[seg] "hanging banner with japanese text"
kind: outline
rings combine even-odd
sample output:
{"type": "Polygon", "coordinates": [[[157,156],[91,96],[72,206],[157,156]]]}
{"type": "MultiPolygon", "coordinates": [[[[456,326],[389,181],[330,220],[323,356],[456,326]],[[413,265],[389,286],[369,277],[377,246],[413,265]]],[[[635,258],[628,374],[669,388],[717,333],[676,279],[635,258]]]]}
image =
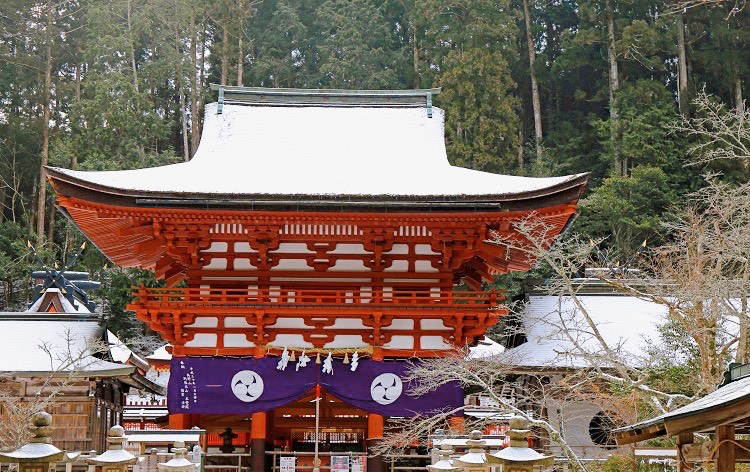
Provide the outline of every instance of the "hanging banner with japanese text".
{"type": "Polygon", "coordinates": [[[286,405],[302,398],[319,384],[340,400],[368,412],[388,416],[412,416],[416,414],[462,407],[464,402],[463,390],[458,382],[446,384],[418,398],[410,394],[409,384],[402,379],[408,367],[408,363],[401,361],[375,361],[368,359],[359,360],[355,371],[351,371],[351,364],[345,364],[340,360],[333,359],[329,366],[333,373],[322,372],[321,366],[311,362],[302,368],[291,362],[282,370],[278,370],[279,358],[238,358],[182,357],[172,359],[168,392],[168,405],[170,413],[219,414],[250,414],[255,412],[268,411],[286,405]]]}

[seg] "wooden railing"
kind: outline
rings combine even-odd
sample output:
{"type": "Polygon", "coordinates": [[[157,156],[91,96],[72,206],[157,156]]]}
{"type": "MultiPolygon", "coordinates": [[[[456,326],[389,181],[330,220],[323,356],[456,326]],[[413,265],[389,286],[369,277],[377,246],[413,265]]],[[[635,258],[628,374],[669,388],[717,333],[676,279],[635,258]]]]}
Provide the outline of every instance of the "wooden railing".
{"type": "Polygon", "coordinates": [[[253,288],[249,289],[181,288],[141,288],[134,289],[135,305],[154,305],[180,307],[241,306],[300,306],[345,306],[368,305],[426,308],[435,307],[465,306],[491,308],[496,306],[505,299],[503,292],[493,291],[454,291],[446,292],[391,290],[374,289],[370,290],[354,289],[334,290],[253,288]]]}

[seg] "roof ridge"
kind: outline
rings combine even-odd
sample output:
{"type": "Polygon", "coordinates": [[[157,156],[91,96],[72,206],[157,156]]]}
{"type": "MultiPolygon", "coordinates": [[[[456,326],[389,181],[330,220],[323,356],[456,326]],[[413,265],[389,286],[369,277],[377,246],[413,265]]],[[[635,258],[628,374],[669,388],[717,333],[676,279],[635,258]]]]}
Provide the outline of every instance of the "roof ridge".
{"type": "Polygon", "coordinates": [[[441,88],[396,90],[367,90],[321,89],[274,88],[230,86],[211,84],[211,90],[218,93],[218,102],[217,113],[221,115],[225,103],[246,105],[281,106],[332,107],[391,107],[395,108],[412,107],[426,108],[428,117],[432,118],[432,97],[440,93],[441,88]]]}

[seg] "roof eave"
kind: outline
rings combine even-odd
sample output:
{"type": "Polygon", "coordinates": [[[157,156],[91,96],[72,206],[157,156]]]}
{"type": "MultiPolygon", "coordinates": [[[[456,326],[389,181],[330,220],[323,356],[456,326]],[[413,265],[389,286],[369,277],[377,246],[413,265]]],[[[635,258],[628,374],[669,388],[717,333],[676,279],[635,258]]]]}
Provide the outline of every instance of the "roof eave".
{"type": "Polygon", "coordinates": [[[95,183],[69,175],[59,168],[47,167],[48,177],[59,194],[99,203],[132,207],[210,209],[241,209],[254,210],[325,211],[332,212],[352,210],[357,211],[365,210],[406,212],[413,211],[439,212],[444,211],[465,212],[516,210],[532,210],[558,204],[576,202],[581,196],[589,177],[588,173],[575,175],[570,179],[552,186],[531,191],[508,194],[464,195],[362,195],[249,194],[245,195],[227,194],[204,194],[165,192],[154,192],[120,189],[95,183]]]}

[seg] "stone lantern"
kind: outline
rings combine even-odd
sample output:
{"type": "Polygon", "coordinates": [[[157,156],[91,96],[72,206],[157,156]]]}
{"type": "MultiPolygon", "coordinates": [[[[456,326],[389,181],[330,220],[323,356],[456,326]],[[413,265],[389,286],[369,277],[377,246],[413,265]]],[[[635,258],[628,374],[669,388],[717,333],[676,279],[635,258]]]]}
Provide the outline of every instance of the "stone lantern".
{"type": "Polygon", "coordinates": [[[453,459],[453,464],[461,468],[466,472],[488,472],[490,468],[487,458],[485,447],[485,442],[482,438],[482,433],[478,430],[474,430],[469,433],[467,443],[469,450],[464,454],[457,458],[453,459]]]}
{"type": "Polygon", "coordinates": [[[97,472],[127,472],[129,466],[138,462],[138,458],[133,455],[124,449],[124,444],[125,439],[123,426],[116,425],[110,428],[107,439],[108,449],[100,455],[91,457],[85,460],[87,464],[96,466],[97,472]]]}
{"type": "Polygon", "coordinates": [[[442,444],[440,450],[439,449],[440,459],[433,464],[427,466],[428,472],[456,472],[460,470],[460,467],[455,466],[450,456],[454,452],[448,444],[442,444]]]}
{"type": "Polygon", "coordinates": [[[551,465],[554,460],[553,456],[545,456],[528,447],[528,437],[530,433],[529,423],[525,418],[518,416],[514,416],[510,421],[510,429],[507,434],[510,438],[510,446],[503,449],[488,456],[488,459],[491,464],[503,464],[503,472],[532,472],[535,466],[551,465]]]}
{"type": "Polygon", "coordinates": [[[158,463],[157,466],[159,470],[166,472],[196,472],[198,466],[185,457],[186,450],[184,442],[180,441],[176,441],[173,449],[174,457],[165,463],[158,463]]]}
{"type": "Polygon", "coordinates": [[[51,424],[52,418],[50,414],[43,411],[33,414],[32,421],[33,426],[31,430],[34,436],[29,443],[12,452],[6,453],[0,453],[0,463],[15,463],[19,464],[19,472],[48,472],[58,462],[64,459],[65,453],[51,444],[50,435],[52,431],[51,424]]]}

